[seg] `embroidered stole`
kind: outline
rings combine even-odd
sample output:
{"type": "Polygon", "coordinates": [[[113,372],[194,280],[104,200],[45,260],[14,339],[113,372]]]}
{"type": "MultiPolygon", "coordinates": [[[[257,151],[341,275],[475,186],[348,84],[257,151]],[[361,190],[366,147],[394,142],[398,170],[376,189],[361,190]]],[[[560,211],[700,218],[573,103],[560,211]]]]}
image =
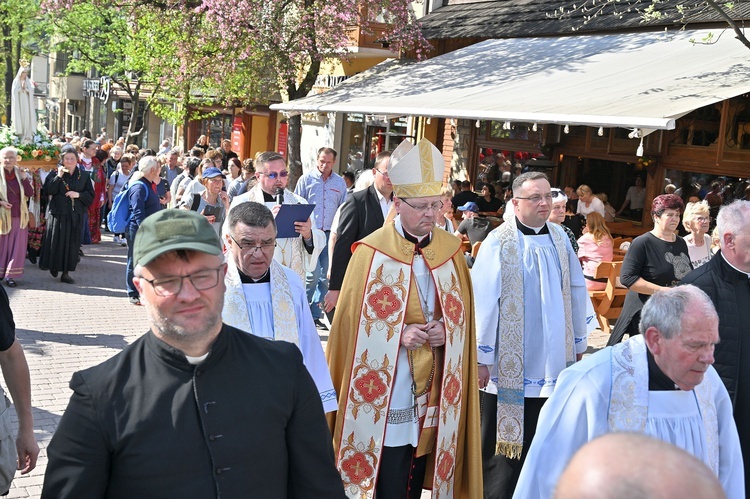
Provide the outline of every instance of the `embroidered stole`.
{"type": "MultiPolygon", "coordinates": [[[[385,254],[375,250],[367,275],[368,279],[363,292],[351,375],[342,392],[347,396],[337,463],[348,498],[373,498],[385,435],[386,423],[396,366],[413,277],[410,264],[398,261],[385,254]]],[[[458,432],[463,396],[463,348],[467,332],[467,322],[453,261],[449,260],[435,269],[430,267],[430,259],[435,253],[428,246],[423,252],[434,283],[446,330],[446,340],[443,360],[438,356],[431,388],[415,402],[420,429],[417,456],[432,453],[437,434],[438,445],[433,484],[433,497],[453,497],[458,432]]],[[[433,363],[424,361],[431,352],[426,344],[415,352],[414,379],[418,392],[425,389],[433,363]]],[[[413,244],[404,245],[404,254],[412,254],[413,244]]]]}
{"type": "MultiPolygon", "coordinates": [[[[614,346],[611,353],[612,381],[608,418],[608,427],[610,432],[625,431],[644,433],[648,414],[649,381],[648,365],[645,340],[641,334],[614,346]]],[[[695,387],[693,391],[703,420],[708,456],[708,464],[715,474],[719,477],[719,439],[718,420],[713,398],[712,388],[709,382],[705,381],[695,387]]]]}
{"type": "MultiPolygon", "coordinates": [[[[15,179],[19,186],[21,202],[20,203],[21,210],[20,219],[20,228],[23,229],[28,225],[29,219],[27,204],[27,199],[24,192],[24,188],[21,179],[21,172],[18,167],[14,167],[15,179]]],[[[11,210],[0,207],[0,235],[4,235],[9,233],[11,229],[11,210]]],[[[0,167],[0,201],[7,201],[7,187],[4,168],[0,167]]]]}
{"type": "MultiPolygon", "coordinates": [[[[497,345],[497,369],[498,373],[497,390],[497,424],[496,453],[514,459],[520,459],[523,446],[524,405],[524,280],[523,257],[520,252],[520,237],[515,218],[503,224],[494,234],[500,242],[501,266],[501,286],[499,327],[497,345]]],[[[561,289],[563,296],[565,324],[566,367],[575,363],[574,336],[572,323],[570,273],[565,234],[553,224],[547,223],[548,229],[559,258],[561,273],[561,289]]]]}
{"type": "MultiPolygon", "coordinates": [[[[270,267],[270,278],[271,296],[273,311],[274,339],[293,343],[299,347],[299,335],[293,297],[284,270],[278,262],[272,260],[270,267]]],[[[253,334],[242,284],[238,271],[232,259],[227,258],[228,268],[225,280],[226,284],[226,292],[224,306],[222,314],[224,322],[243,331],[253,334]]]]}

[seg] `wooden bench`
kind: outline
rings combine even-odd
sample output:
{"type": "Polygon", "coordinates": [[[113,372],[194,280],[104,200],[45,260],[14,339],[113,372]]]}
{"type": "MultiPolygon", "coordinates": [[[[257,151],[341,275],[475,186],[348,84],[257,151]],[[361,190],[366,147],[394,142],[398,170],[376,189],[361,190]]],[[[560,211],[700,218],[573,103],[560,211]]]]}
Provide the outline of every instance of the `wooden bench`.
{"type": "Polygon", "coordinates": [[[477,255],[482,243],[481,241],[477,241],[472,245],[471,250],[471,256],[475,259],[477,255]]]}
{"type": "Polygon", "coordinates": [[[597,268],[595,279],[607,278],[607,282],[605,290],[601,291],[589,291],[589,295],[593,305],[601,330],[608,335],[611,331],[609,321],[613,319],[616,320],[620,315],[628,289],[623,287],[618,287],[619,278],[622,265],[622,261],[616,261],[612,262],[601,262],[597,268]]]}

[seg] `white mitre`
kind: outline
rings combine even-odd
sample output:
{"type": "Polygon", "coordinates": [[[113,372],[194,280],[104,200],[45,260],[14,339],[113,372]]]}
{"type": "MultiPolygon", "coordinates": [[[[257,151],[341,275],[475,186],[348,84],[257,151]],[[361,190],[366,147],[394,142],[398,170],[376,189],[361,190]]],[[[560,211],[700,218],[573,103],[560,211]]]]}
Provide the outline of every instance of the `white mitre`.
{"type": "Polygon", "coordinates": [[[441,195],[445,165],[444,159],[440,151],[427,139],[421,139],[416,146],[411,144],[408,140],[403,141],[391,154],[387,170],[394,189],[394,195],[399,198],[413,198],[437,196],[441,195]]]}

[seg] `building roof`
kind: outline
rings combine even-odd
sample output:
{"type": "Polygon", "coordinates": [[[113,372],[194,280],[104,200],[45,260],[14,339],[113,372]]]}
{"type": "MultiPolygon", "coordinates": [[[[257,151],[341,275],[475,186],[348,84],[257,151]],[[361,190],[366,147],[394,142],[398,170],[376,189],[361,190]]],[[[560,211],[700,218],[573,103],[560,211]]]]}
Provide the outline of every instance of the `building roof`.
{"type": "Polygon", "coordinates": [[[292,113],[307,112],[342,112],[402,116],[430,116],[529,123],[638,128],[649,130],[674,128],[676,119],[694,110],[750,91],[750,58],[746,47],[730,36],[719,37],[713,44],[691,43],[707,37],[709,30],[679,31],[670,32],[593,35],[573,37],[543,37],[488,40],[420,62],[390,61],[359,74],[326,93],[271,106],[275,109],[292,113]]]}
{"type": "MultiPolygon", "coordinates": [[[[689,28],[703,27],[713,24],[723,27],[727,25],[715,10],[708,8],[690,11],[684,23],[675,4],[689,4],[685,0],[663,0],[655,6],[663,15],[662,20],[646,23],[642,22],[641,11],[650,5],[652,0],[620,0],[613,2],[586,0],[575,1],[553,0],[496,0],[484,1],[462,0],[448,0],[446,4],[421,19],[422,31],[426,39],[535,37],[540,36],[561,36],[585,33],[598,33],[654,30],[663,27],[675,28],[686,24],[689,28]],[[568,13],[560,16],[560,9],[568,13]]],[[[736,0],[729,14],[735,20],[750,19],[750,0],[736,0]]],[[[690,4],[703,3],[694,1],[690,4]]]]}

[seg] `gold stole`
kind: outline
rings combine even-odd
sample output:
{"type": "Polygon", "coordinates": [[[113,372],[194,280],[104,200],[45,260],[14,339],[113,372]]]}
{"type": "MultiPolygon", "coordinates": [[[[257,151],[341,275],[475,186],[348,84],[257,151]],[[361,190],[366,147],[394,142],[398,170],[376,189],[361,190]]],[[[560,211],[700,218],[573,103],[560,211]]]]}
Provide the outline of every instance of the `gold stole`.
{"type": "MultiPolygon", "coordinates": [[[[346,402],[339,405],[345,410],[337,463],[348,496],[354,498],[372,498],[385,435],[386,423],[402,331],[405,324],[424,321],[419,299],[415,298],[416,284],[412,279],[411,262],[413,255],[407,257],[408,262],[399,261],[375,249],[367,275],[369,279],[363,293],[351,374],[341,393],[346,395],[346,402]]],[[[424,455],[432,452],[437,434],[439,441],[433,483],[433,497],[452,497],[455,474],[456,451],[463,394],[463,348],[467,331],[466,312],[463,307],[456,271],[452,259],[435,268],[430,265],[435,253],[428,247],[423,251],[439,297],[436,317],[443,316],[446,332],[446,345],[435,356],[435,370],[429,390],[416,401],[421,430],[416,455],[424,455]]],[[[431,374],[433,363],[432,350],[426,345],[414,352],[412,363],[417,393],[424,391],[431,374]]]]}

